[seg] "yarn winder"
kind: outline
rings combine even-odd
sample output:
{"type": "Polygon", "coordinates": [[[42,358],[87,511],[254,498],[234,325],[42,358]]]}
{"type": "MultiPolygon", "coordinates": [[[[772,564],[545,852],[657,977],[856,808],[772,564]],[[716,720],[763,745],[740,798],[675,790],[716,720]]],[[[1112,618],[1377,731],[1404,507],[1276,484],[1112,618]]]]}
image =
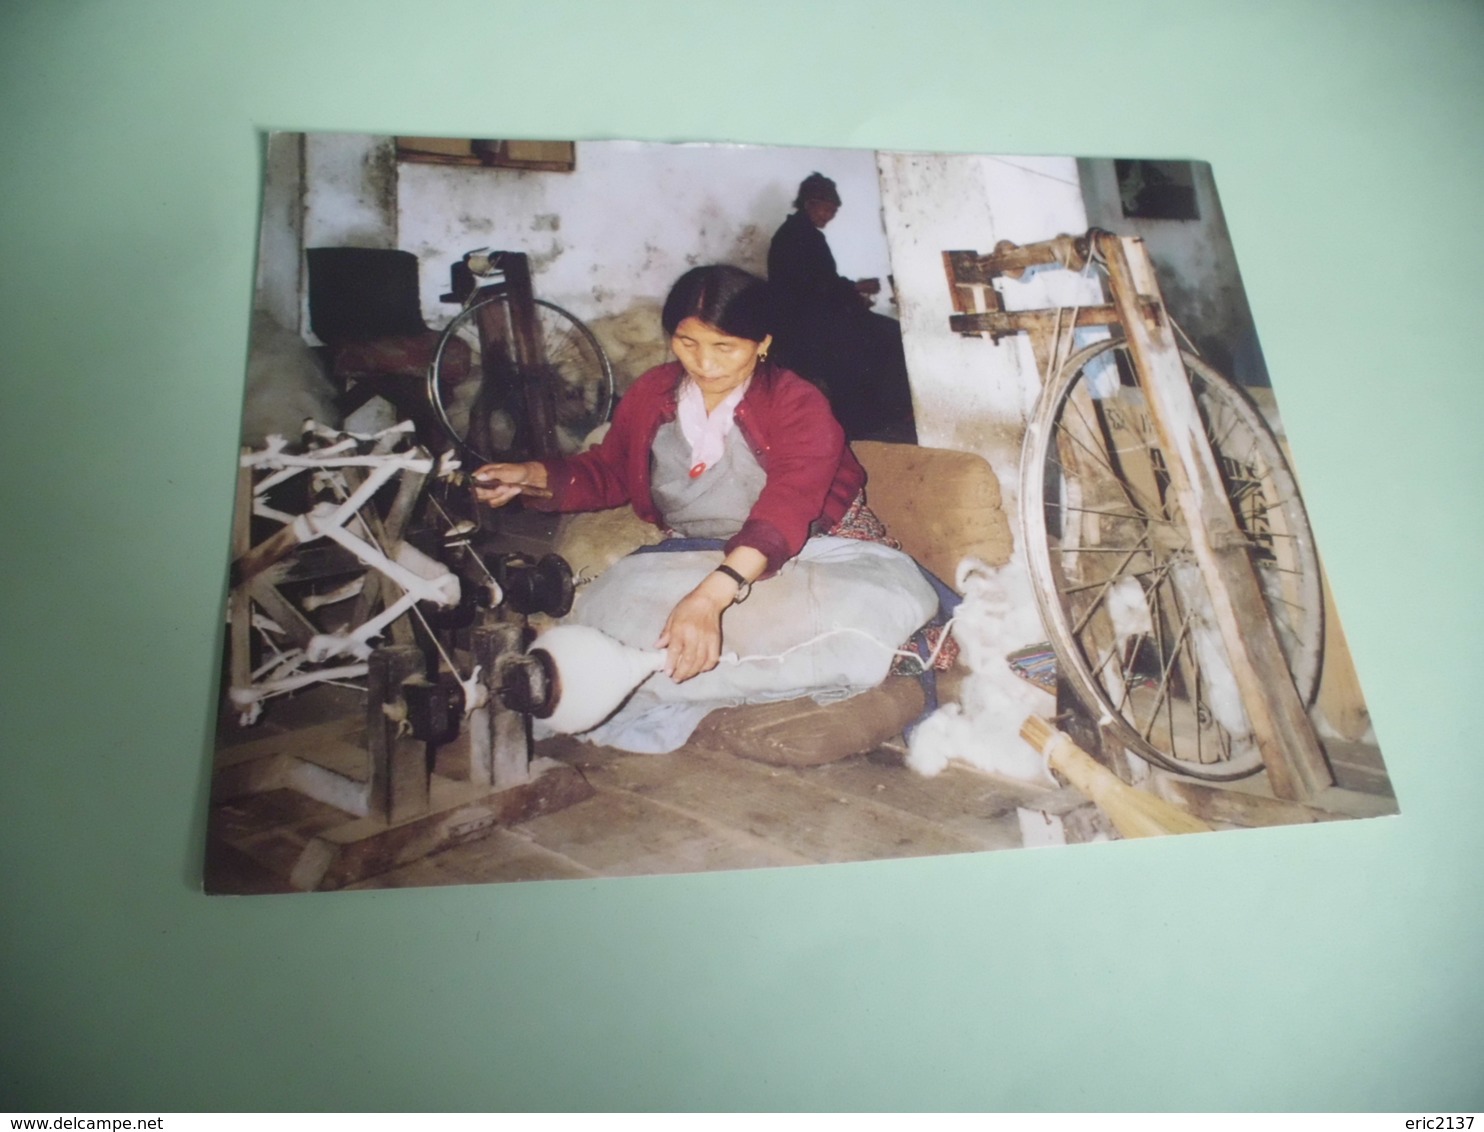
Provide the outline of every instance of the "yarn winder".
{"type": "Polygon", "coordinates": [[[238,847],[283,873],[299,889],[339,888],[482,833],[570,805],[593,794],[577,769],[547,760],[533,760],[528,718],[507,704],[502,688],[524,656],[528,615],[562,616],[573,604],[574,580],[566,562],[556,555],[481,554],[469,543],[474,523],[455,523],[428,491],[433,479],[456,479],[456,464],[403,444],[411,429],[402,426],[365,438],[310,427],[304,453],[291,452],[281,439],[243,457],[229,613],[231,625],[229,700],[244,727],[257,721],[266,701],[309,686],[365,677],[365,702],[362,714],[226,747],[219,756],[211,793],[218,804],[284,787],[345,812],[348,820],[317,833],[290,863],[251,840],[238,847]],[[305,473],[318,500],[301,516],[281,510],[281,485],[305,473]],[[467,743],[467,770],[453,776],[436,770],[439,748],[467,743]],[[332,629],[323,610],[355,598],[352,625],[332,629]],[[255,545],[245,545],[253,515],[283,524],[255,545]],[[374,503],[383,488],[396,497],[385,509],[374,503]],[[419,508],[439,522],[413,522],[419,508]],[[268,656],[253,668],[253,647],[268,656]]]}

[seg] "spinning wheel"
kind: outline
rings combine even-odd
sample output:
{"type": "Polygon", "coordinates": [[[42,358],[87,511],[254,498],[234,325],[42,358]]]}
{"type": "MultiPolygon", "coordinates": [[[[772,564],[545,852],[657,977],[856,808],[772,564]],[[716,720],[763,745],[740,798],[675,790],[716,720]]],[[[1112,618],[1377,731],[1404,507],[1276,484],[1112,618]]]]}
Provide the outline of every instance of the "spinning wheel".
{"type": "Polygon", "coordinates": [[[507,344],[513,339],[511,297],[498,293],[477,300],[454,317],[440,339],[429,376],[428,391],[438,422],[464,455],[479,463],[527,459],[540,455],[540,438],[533,434],[536,420],[549,420],[555,456],[576,453],[590,432],[608,419],[614,396],[612,367],[592,331],[563,308],[537,298],[531,301],[538,360],[527,366],[512,360],[507,344]]]}
{"type": "MultiPolygon", "coordinates": [[[[1041,613],[1065,676],[1075,693],[1131,751],[1161,767],[1203,779],[1230,780],[1254,773],[1264,766],[1212,616],[1210,595],[1192,553],[1192,534],[1171,497],[1166,462],[1122,339],[1096,343],[1070,357],[1043,391],[1031,421],[1022,463],[1022,527],[1041,613]]],[[[1323,599],[1315,544],[1295,482],[1278,442],[1257,409],[1239,389],[1198,358],[1181,355],[1234,518],[1299,698],[1308,704],[1318,683],[1323,637],[1323,599]]]]}

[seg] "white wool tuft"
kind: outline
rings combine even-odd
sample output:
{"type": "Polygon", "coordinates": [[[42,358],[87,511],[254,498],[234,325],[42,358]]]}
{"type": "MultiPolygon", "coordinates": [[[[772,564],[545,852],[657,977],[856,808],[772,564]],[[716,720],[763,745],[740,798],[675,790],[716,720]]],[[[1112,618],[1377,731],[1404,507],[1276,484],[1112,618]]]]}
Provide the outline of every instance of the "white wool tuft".
{"type": "Polygon", "coordinates": [[[965,595],[954,620],[953,634],[960,646],[960,658],[970,672],[963,682],[959,704],[946,704],[916,727],[909,745],[908,765],[923,775],[936,775],[955,759],[987,771],[1029,781],[1049,781],[1041,757],[1018,734],[1026,715],[1054,711],[1054,698],[1014,674],[1006,660],[1007,653],[1042,639],[1044,633],[1028,582],[1015,586],[1013,571],[995,569],[973,558],[963,560],[957,572],[956,586],[965,595]]]}
{"type": "Polygon", "coordinates": [[[1147,597],[1143,587],[1136,578],[1126,577],[1120,579],[1110,587],[1106,596],[1106,608],[1120,642],[1127,642],[1129,638],[1153,632],[1152,618],[1147,597]]]}
{"type": "Polygon", "coordinates": [[[964,736],[956,733],[962,714],[957,704],[946,704],[918,725],[911,738],[906,762],[909,767],[925,777],[934,777],[946,769],[950,761],[950,753],[962,748],[964,736]]]}

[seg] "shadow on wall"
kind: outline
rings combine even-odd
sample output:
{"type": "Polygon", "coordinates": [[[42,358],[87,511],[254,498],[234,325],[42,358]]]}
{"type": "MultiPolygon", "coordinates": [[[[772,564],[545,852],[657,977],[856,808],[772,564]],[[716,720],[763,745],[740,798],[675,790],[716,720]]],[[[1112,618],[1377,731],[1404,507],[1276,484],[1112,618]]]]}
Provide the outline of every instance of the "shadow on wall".
{"type": "Polygon", "coordinates": [[[1173,317],[1208,362],[1242,386],[1266,388],[1270,381],[1210,166],[1205,162],[1078,159],[1078,168],[1089,225],[1143,239],[1157,270],[1164,298],[1173,317]]]}

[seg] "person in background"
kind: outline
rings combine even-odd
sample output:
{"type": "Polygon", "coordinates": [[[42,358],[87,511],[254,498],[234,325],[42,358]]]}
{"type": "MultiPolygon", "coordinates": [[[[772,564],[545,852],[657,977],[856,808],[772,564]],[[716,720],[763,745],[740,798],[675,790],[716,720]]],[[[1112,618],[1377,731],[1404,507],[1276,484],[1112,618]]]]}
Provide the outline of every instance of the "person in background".
{"type": "Polygon", "coordinates": [[[835,414],[851,439],[874,438],[915,441],[910,394],[899,323],[870,309],[873,295],[880,290],[879,280],[853,281],[840,276],[823,230],[837,215],[842,203],[834,181],[817,172],[805,178],[799,187],[792,212],[775,233],[768,254],[768,275],[779,302],[778,351],[784,363],[825,390],[835,414]]]}

